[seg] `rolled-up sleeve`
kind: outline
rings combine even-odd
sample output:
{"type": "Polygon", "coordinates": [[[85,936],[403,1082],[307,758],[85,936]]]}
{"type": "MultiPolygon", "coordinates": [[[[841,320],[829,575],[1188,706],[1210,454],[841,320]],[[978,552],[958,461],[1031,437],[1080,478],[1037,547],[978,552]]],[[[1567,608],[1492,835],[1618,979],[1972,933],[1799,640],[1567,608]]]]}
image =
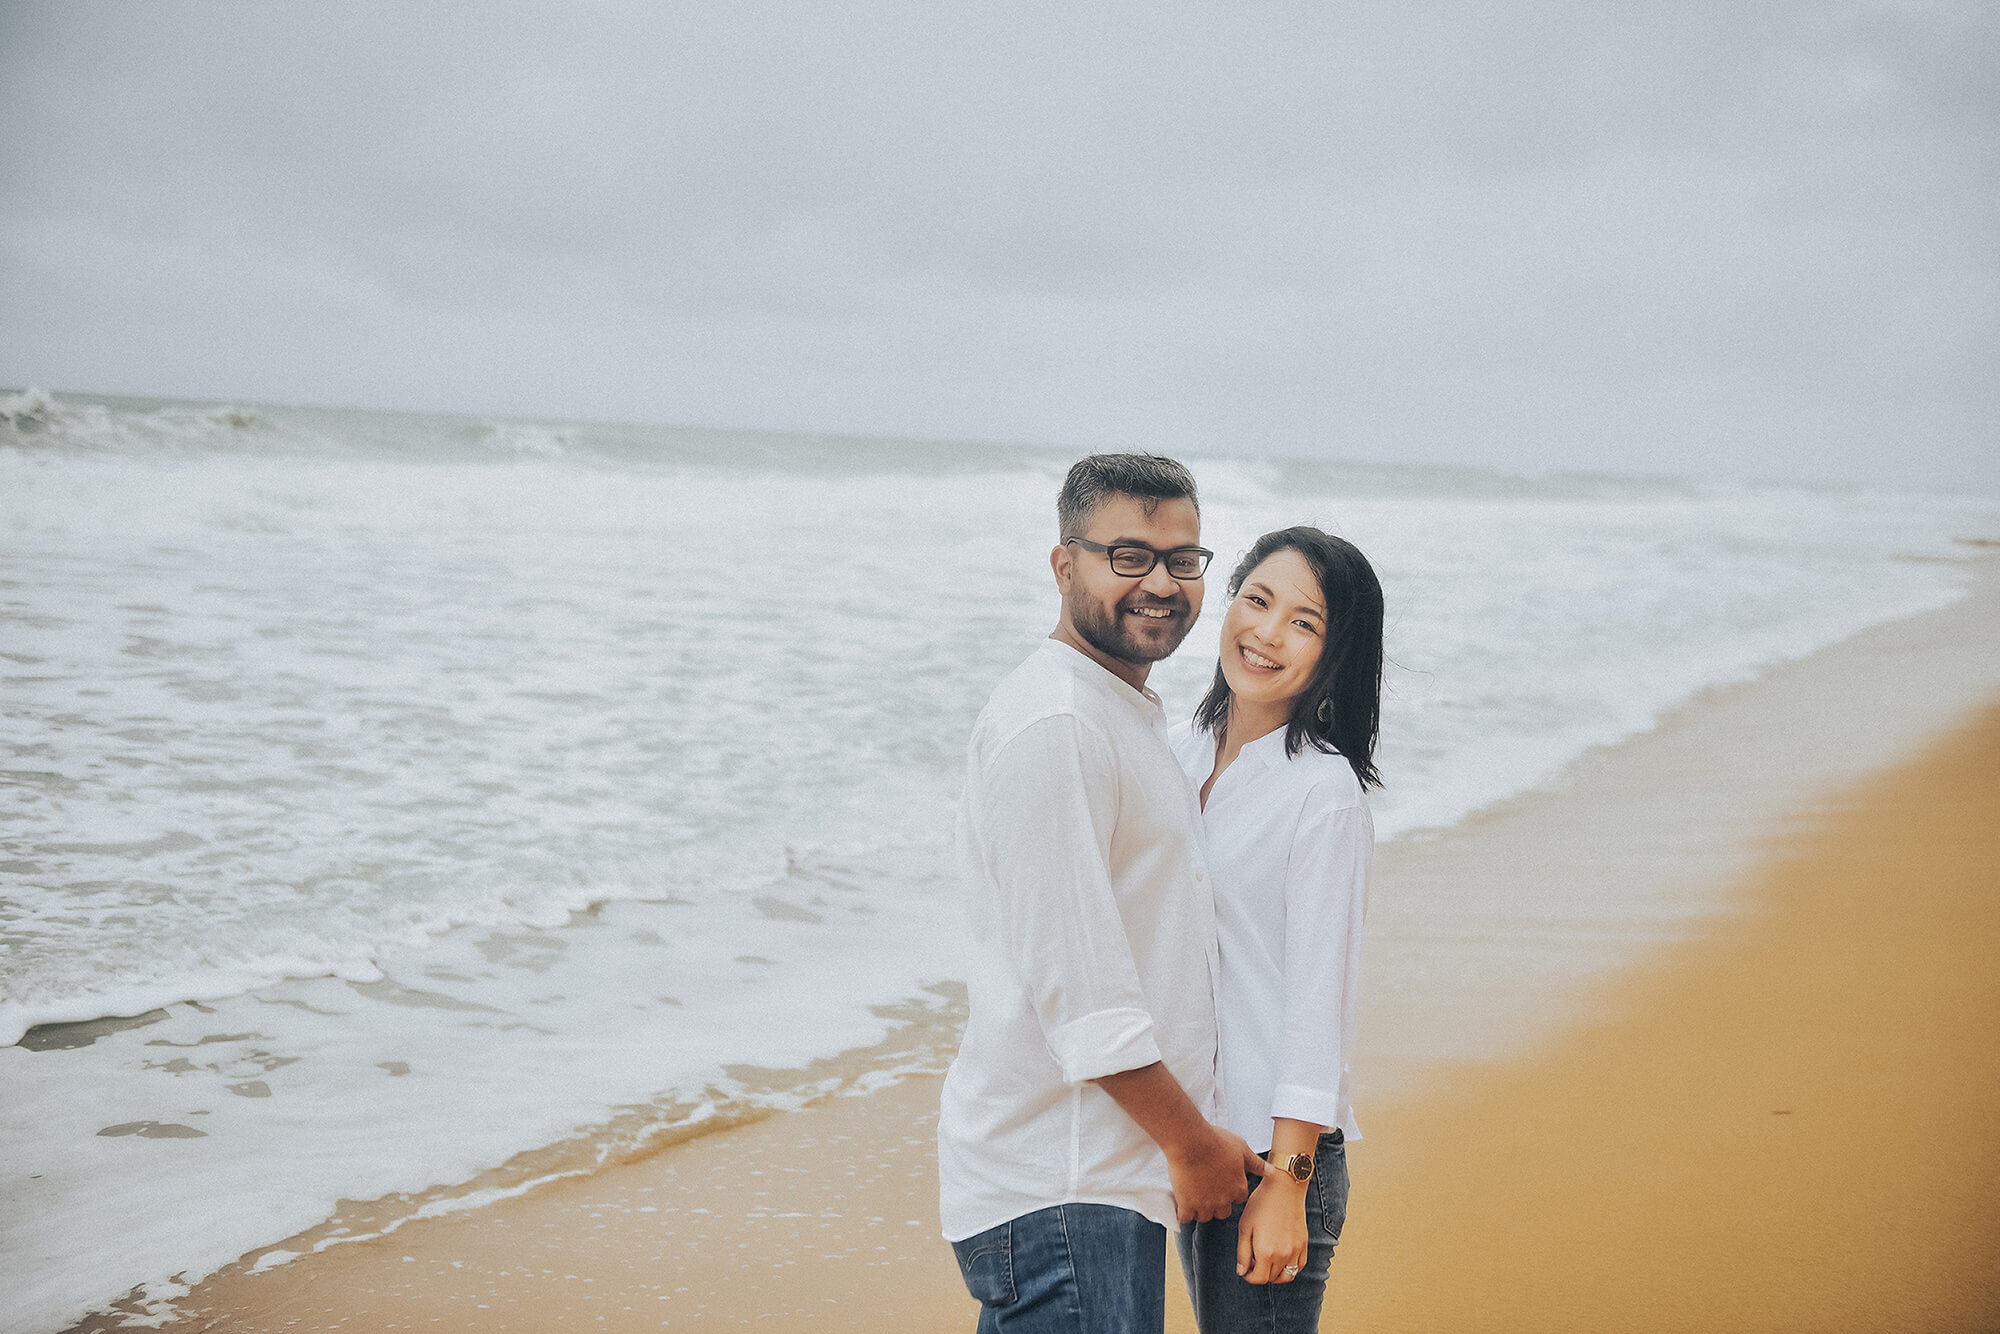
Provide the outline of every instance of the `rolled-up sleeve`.
{"type": "Polygon", "coordinates": [[[1327,1126],[1338,1125],[1346,1096],[1347,1069],[1358,1001],[1359,957],[1373,844],[1372,818],[1364,804],[1305,811],[1298,823],[1284,879],[1284,1029],[1271,1115],[1327,1126]]]}
{"type": "Polygon", "coordinates": [[[1117,814],[1116,770],[1105,742],[1071,715],[1054,715],[1037,720],[998,745],[986,760],[976,812],[1002,951],[1024,989],[1064,1079],[1074,1084],[1158,1062],[1161,1056],[1109,875],[1111,840],[1117,814]]]}

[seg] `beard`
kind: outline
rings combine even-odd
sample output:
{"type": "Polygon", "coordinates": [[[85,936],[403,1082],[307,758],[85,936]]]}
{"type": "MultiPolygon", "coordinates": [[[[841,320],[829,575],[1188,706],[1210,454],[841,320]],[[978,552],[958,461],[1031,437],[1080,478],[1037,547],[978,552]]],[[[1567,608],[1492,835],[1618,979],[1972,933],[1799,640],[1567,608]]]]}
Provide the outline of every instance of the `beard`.
{"type": "Polygon", "coordinates": [[[1193,620],[1185,593],[1163,599],[1142,591],[1136,591],[1110,608],[1095,600],[1079,599],[1069,607],[1070,621],[1080,637],[1109,658],[1133,664],[1150,664],[1173,654],[1191,629],[1193,620]],[[1163,607],[1174,613],[1169,617],[1152,620],[1127,614],[1130,607],[1163,607]]]}

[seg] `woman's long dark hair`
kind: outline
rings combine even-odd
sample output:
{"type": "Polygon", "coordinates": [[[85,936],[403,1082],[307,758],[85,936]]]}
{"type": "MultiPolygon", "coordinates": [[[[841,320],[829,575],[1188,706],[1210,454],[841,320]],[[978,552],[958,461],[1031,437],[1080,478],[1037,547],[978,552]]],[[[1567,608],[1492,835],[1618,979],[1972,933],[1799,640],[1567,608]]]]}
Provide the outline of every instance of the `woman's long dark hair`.
{"type": "MultiPolygon", "coordinates": [[[[1363,788],[1382,785],[1372,757],[1379,730],[1379,705],[1383,647],[1384,603],[1380,582],[1365,556],[1350,543],[1307,525],[1271,532],[1258,539],[1231,574],[1226,591],[1233,600],[1251,571],[1278,551],[1293,550],[1306,562],[1318,583],[1326,613],[1320,657],[1306,689],[1292,701],[1285,742],[1287,756],[1296,755],[1304,744],[1345,757],[1363,788]]],[[[1222,735],[1233,697],[1219,663],[1211,687],[1195,712],[1194,723],[1212,735],[1222,735]]]]}

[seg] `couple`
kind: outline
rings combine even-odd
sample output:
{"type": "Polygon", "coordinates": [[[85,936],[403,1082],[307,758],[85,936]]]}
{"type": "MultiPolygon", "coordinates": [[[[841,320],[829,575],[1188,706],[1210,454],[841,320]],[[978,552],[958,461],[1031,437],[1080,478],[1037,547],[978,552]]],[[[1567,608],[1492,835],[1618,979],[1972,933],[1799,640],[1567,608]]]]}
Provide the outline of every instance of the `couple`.
{"type": "Polygon", "coordinates": [[[996,688],[974,727],[956,842],[973,935],[969,1026],[943,1089],[939,1134],[942,1221],[986,1333],[1157,1334],[1164,1324],[1165,1229],[1172,1227],[1201,1330],[1314,1330],[1346,1203],[1345,1137],[1353,1134],[1346,1066],[1356,1003],[1356,962],[1374,832],[1362,790],[1374,782],[1383,598],[1370,564],[1349,544],[1308,527],[1263,536],[1231,574],[1217,676],[1191,721],[1170,729],[1147,672],[1181,643],[1202,607],[1206,566],[1194,478],[1177,461],[1138,453],[1091,456],[1072,467],[1057,502],[1060,542],[1050,556],[1063,607],[1051,638],[996,688]]]}

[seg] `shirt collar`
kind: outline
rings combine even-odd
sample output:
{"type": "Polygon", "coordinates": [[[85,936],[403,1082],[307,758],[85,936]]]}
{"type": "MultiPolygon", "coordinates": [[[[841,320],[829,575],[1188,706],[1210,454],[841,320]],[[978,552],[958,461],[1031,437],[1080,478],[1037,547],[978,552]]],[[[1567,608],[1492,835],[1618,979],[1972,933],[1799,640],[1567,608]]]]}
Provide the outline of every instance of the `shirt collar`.
{"type": "Polygon", "coordinates": [[[1049,638],[1044,641],[1044,651],[1054,650],[1080,678],[1101,683],[1133,707],[1142,710],[1149,717],[1164,716],[1162,700],[1151,689],[1134,687],[1073,646],[1059,639],[1049,638]]]}
{"type": "Polygon", "coordinates": [[[1288,725],[1282,725],[1245,745],[1240,751],[1236,762],[1240,763],[1247,758],[1253,759],[1266,766],[1280,764],[1287,758],[1285,752],[1285,739],[1289,729],[1288,725]]]}

